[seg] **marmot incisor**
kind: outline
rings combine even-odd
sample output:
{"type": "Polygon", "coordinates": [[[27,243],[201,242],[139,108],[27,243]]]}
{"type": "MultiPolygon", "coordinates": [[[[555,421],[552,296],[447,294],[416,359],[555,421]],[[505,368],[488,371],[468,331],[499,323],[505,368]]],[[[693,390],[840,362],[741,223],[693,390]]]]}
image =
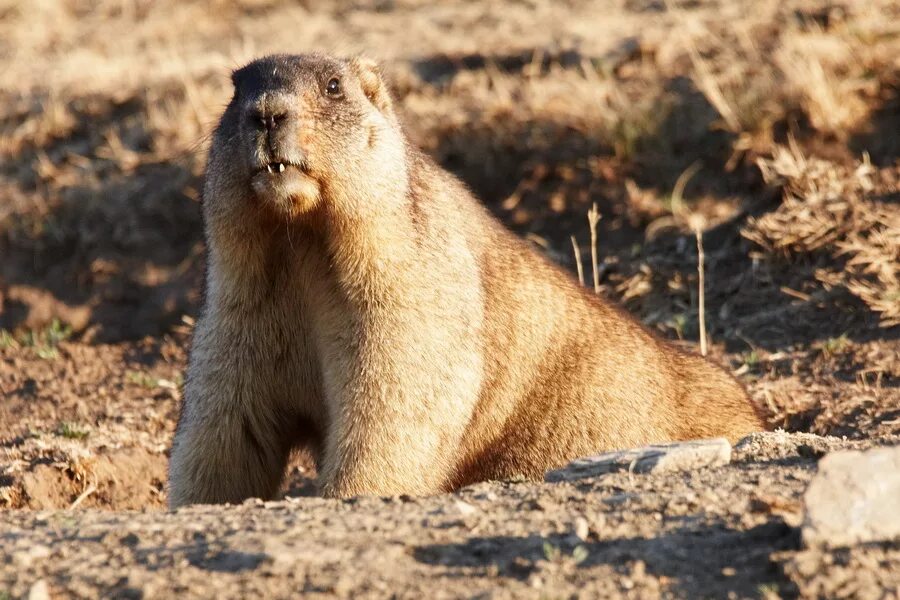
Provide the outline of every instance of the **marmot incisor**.
{"type": "Polygon", "coordinates": [[[277,491],[292,447],[310,447],[318,465],[320,489],[325,496],[424,494],[448,490],[479,480],[540,476],[549,468],[598,451],[680,439],[720,436],[734,439],[763,427],[744,391],[728,374],[700,357],[684,354],[649,332],[627,314],[579,286],[570,275],[509,232],[479,204],[462,184],[409,144],[395,115],[390,95],[375,63],[365,59],[281,55],[260,59],[233,73],[234,94],[214,134],[203,197],[208,259],[205,305],[196,327],[185,387],[185,398],[171,454],[169,505],[242,501],[249,497],[271,498],[277,491]]]}

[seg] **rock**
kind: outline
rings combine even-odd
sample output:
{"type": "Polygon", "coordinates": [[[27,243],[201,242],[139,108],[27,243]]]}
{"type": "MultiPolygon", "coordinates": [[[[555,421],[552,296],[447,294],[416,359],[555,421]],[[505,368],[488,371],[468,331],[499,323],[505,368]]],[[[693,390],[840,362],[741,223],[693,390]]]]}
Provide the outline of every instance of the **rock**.
{"type": "Polygon", "coordinates": [[[49,586],[46,580],[42,579],[35,582],[30,588],[27,596],[28,600],[50,600],[49,586]]]}
{"type": "Polygon", "coordinates": [[[453,504],[454,509],[460,514],[464,516],[469,516],[478,512],[478,508],[468,503],[461,500],[456,500],[453,504]]]}
{"type": "Polygon", "coordinates": [[[575,519],[573,526],[573,532],[575,537],[582,542],[586,541],[589,535],[590,531],[589,525],[586,519],[582,517],[579,517],[575,519]]]}
{"type": "Polygon", "coordinates": [[[802,527],[802,540],[806,547],[843,547],[860,543],[900,539],[900,446],[863,451],[841,451],[828,454],[819,463],[819,469],[804,495],[805,515],[802,527]]]}
{"type": "Polygon", "coordinates": [[[647,446],[635,449],[606,453],[573,461],[563,468],[550,471],[544,476],[547,482],[570,481],[597,476],[618,471],[629,471],[639,473],[686,471],[701,468],[728,464],[731,457],[731,446],[725,438],[708,439],[647,446]]]}

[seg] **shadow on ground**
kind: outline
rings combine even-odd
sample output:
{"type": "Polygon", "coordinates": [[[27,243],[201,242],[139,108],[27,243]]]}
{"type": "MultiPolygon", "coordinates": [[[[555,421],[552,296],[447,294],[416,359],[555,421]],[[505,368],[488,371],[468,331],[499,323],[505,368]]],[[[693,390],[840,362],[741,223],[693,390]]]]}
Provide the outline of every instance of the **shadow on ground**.
{"type": "Polygon", "coordinates": [[[775,586],[781,591],[788,591],[791,584],[769,557],[772,552],[799,548],[799,533],[778,520],[744,531],[735,530],[724,527],[686,528],[660,534],[650,538],[624,538],[598,542],[580,542],[571,536],[477,537],[462,543],[421,546],[414,551],[414,558],[423,563],[457,569],[460,577],[477,577],[485,567],[495,567],[501,576],[525,579],[557,549],[560,557],[554,560],[575,562],[572,557],[579,545],[586,550],[586,556],[575,568],[595,567],[602,564],[610,565],[620,577],[632,576],[638,560],[644,567],[636,567],[658,578],[666,577],[677,595],[687,597],[704,597],[712,590],[722,595],[733,593],[741,597],[756,596],[761,585],[775,586]]]}

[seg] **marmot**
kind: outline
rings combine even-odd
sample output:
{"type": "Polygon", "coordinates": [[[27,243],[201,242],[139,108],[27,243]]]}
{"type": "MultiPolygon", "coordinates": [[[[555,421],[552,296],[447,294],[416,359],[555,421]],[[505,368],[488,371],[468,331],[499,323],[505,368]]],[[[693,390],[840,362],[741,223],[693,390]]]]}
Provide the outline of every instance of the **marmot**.
{"type": "Polygon", "coordinates": [[[169,505],[238,502],[250,497],[271,498],[278,490],[291,449],[309,447],[318,465],[320,493],[328,497],[437,493],[485,479],[540,478],[546,470],[590,453],[669,440],[722,436],[733,440],[763,426],[742,387],[721,369],[700,357],[683,353],[651,333],[629,315],[580,286],[571,275],[501,226],[461,183],[408,143],[377,65],[369,59],[276,55],[257,60],[233,73],[234,94],[214,132],[202,201],[208,254],[205,303],[194,334],[181,413],[171,453],[169,505]]]}

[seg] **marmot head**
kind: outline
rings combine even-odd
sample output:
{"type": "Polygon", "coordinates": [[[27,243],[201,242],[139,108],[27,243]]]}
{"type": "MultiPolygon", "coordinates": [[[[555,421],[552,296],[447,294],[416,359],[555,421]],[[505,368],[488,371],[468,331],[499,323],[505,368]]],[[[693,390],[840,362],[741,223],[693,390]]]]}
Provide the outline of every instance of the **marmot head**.
{"type": "Polygon", "coordinates": [[[404,173],[390,173],[384,169],[395,162],[389,158],[403,151],[404,143],[388,90],[374,61],[362,58],[341,59],[320,55],[275,55],[256,60],[233,73],[234,94],[219,123],[210,153],[205,200],[208,214],[224,213],[232,217],[244,207],[227,204],[254,203],[263,208],[293,219],[306,214],[333,198],[347,195],[347,190],[371,186],[378,177],[402,177],[404,173]]]}

